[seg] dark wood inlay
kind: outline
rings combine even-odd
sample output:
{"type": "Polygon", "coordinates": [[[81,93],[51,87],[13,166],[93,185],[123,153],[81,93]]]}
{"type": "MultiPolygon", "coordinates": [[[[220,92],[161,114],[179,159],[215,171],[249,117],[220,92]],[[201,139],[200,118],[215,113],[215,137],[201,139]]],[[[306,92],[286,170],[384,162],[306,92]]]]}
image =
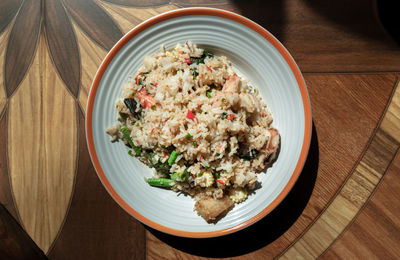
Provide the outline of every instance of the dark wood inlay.
{"type": "Polygon", "coordinates": [[[123,33],[115,22],[97,3],[92,0],[87,0],[83,1],[79,0],[64,0],[65,5],[67,8],[70,14],[74,19],[74,20],[90,38],[105,49],[108,50],[123,36],[123,33]]]}
{"type": "Polygon", "coordinates": [[[50,56],[57,71],[63,81],[73,95],[77,97],[80,85],[80,78],[81,68],[80,70],[81,61],[79,55],[79,50],[75,34],[70,20],[60,0],[54,0],[50,1],[46,1],[44,10],[45,14],[44,25],[47,43],[49,50],[50,56]]]}
{"type": "Polygon", "coordinates": [[[0,259],[30,259],[34,260],[39,259],[48,259],[45,255],[18,223],[2,204],[0,204],[0,259]]]}
{"type": "Polygon", "coordinates": [[[7,159],[7,106],[4,111],[0,116],[0,202],[10,213],[15,219],[19,220],[19,218],[14,202],[10,182],[8,170],[7,159]]]}
{"type": "Polygon", "coordinates": [[[41,1],[33,0],[26,0],[21,6],[12,30],[10,36],[6,52],[5,63],[5,83],[7,95],[11,96],[23,79],[34,57],[40,32],[41,10],[41,1]]]}
{"type": "Polygon", "coordinates": [[[22,2],[22,0],[3,0],[1,4],[2,4],[1,8],[0,9],[0,35],[3,31],[8,25],[11,22],[19,8],[22,2]]]}

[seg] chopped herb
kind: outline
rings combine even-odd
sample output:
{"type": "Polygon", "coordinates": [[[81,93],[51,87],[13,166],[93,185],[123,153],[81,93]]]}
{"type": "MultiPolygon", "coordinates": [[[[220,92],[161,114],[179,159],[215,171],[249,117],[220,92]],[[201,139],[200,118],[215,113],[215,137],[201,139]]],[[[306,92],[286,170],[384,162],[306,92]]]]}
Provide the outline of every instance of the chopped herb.
{"type": "Polygon", "coordinates": [[[187,133],[186,138],[188,140],[190,140],[192,137],[193,136],[189,133],[187,133]]]}
{"type": "Polygon", "coordinates": [[[225,112],[223,112],[221,116],[221,119],[226,119],[227,117],[227,113],[225,112]]]}
{"type": "Polygon", "coordinates": [[[213,57],[214,55],[206,50],[204,51],[202,56],[207,57],[213,57]]]}
{"type": "Polygon", "coordinates": [[[197,146],[197,142],[195,141],[192,142],[193,146],[197,147],[195,146],[197,146]]]}
{"type": "Polygon", "coordinates": [[[222,98],[222,102],[226,102],[226,99],[224,98],[222,98]]]}
{"type": "Polygon", "coordinates": [[[136,94],[136,92],[134,91],[130,94],[133,96],[137,95],[136,94]]]}
{"type": "Polygon", "coordinates": [[[130,156],[134,156],[131,149],[130,151],[129,149],[128,153],[130,156]]]}
{"type": "Polygon", "coordinates": [[[151,108],[152,110],[156,110],[156,106],[154,105],[152,105],[151,108]]]}
{"type": "Polygon", "coordinates": [[[207,169],[211,168],[208,166],[203,166],[203,168],[207,170],[207,169]]]}
{"type": "Polygon", "coordinates": [[[197,68],[191,68],[193,76],[193,79],[197,79],[195,78],[199,75],[197,71],[197,68]]]}
{"type": "Polygon", "coordinates": [[[211,91],[207,91],[206,94],[207,97],[210,98],[212,97],[211,91]]]}
{"type": "Polygon", "coordinates": [[[203,174],[203,172],[202,172],[198,174],[197,177],[201,177],[203,174]]]}
{"type": "Polygon", "coordinates": [[[139,79],[139,85],[143,85],[143,83],[141,79],[139,79]]]}
{"type": "Polygon", "coordinates": [[[235,170],[236,168],[236,166],[234,166],[233,165],[232,170],[235,170]]]}
{"type": "Polygon", "coordinates": [[[204,111],[200,109],[199,113],[202,114],[203,112],[204,111]]]}
{"type": "Polygon", "coordinates": [[[220,173],[219,172],[215,172],[214,174],[214,178],[215,180],[219,178],[220,177],[220,173]]]}

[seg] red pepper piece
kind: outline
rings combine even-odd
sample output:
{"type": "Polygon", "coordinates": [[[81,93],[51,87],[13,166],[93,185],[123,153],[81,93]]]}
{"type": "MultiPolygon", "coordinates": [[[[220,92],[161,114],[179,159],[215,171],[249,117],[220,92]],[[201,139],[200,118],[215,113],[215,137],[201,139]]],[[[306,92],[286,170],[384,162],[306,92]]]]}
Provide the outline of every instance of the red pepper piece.
{"type": "Polygon", "coordinates": [[[189,119],[194,120],[195,119],[195,115],[188,109],[186,117],[189,119]]]}

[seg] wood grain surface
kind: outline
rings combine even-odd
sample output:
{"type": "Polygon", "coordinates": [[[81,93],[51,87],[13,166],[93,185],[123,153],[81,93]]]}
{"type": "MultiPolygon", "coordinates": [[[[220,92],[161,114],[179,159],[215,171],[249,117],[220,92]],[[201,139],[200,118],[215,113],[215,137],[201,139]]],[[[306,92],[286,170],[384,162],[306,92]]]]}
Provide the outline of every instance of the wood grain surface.
{"type": "Polygon", "coordinates": [[[0,259],[38,259],[46,257],[53,259],[203,259],[220,258],[233,259],[312,258],[375,259],[397,258],[399,254],[400,222],[399,178],[400,166],[399,146],[400,140],[400,47],[384,29],[377,17],[375,0],[328,0],[242,1],[232,0],[204,1],[124,0],[6,0],[0,2],[0,202],[0,259]],[[122,35],[144,20],[166,11],[188,6],[201,6],[223,8],[246,16],[269,30],[280,40],[291,53],[303,72],[308,88],[313,111],[313,130],[309,155],[298,181],[284,201],[271,213],[253,226],[228,236],[209,239],[190,239],[171,236],[144,226],[126,213],[112,200],[97,177],[87,150],[84,127],[84,114],[90,86],[98,67],[108,51],[122,35]]]}

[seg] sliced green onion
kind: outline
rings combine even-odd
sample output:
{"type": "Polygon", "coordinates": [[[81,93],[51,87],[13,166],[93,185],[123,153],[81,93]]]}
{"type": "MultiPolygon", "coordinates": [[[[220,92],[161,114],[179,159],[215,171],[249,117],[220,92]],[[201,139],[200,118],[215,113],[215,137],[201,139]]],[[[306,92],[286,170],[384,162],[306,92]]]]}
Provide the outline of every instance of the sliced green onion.
{"type": "Polygon", "coordinates": [[[210,98],[212,97],[212,95],[211,91],[207,91],[206,94],[207,97],[210,98]]]}
{"type": "Polygon", "coordinates": [[[192,137],[193,136],[189,133],[187,133],[186,138],[188,140],[190,140],[192,137]]]}
{"type": "Polygon", "coordinates": [[[152,110],[155,110],[156,108],[155,104],[154,106],[153,104],[151,107],[152,110]]]}
{"type": "Polygon", "coordinates": [[[173,165],[177,158],[178,154],[175,149],[171,154],[168,160],[168,164],[171,165],[173,165]]]}
{"type": "Polygon", "coordinates": [[[197,147],[195,146],[197,146],[197,142],[195,141],[192,142],[193,146],[197,147]]]}
{"type": "Polygon", "coordinates": [[[135,152],[136,155],[140,155],[141,153],[141,149],[139,147],[135,146],[130,136],[131,132],[126,126],[122,126],[121,125],[120,130],[126,139],[129,144],[135,152]]]}

